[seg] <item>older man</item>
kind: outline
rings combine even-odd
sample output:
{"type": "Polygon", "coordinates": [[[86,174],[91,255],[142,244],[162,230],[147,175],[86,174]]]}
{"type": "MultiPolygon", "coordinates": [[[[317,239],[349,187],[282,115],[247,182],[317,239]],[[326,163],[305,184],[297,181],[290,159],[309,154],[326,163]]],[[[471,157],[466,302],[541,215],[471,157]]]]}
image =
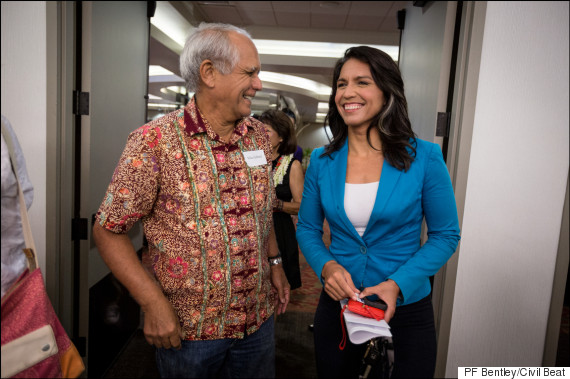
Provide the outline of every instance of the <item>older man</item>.
{"type": "Polygon", "coordinates": [[[181,58],[181,71],[190,92],[195,90],[195,95],[183,110],[175,111],[136,130],[131,134],[98,213],[93,232],[100,254],[115,276],[127,287],[144,311],[144,332],[148,342],[157,347],[157,364],[162,377],[209,377],[213,376],[274,377],[274,312],[283,313],[288,305],[290,288],[283,270],[272,224],[273,187],[271,181],[271,146],[263,124],[250,117],[252,99],[262,87],[259,77],[260,63],[257,51],[247,32],[234,26],[221,24],[202,24],[188,37],[181,58]],[[126,232],[140,218],[143,223],[145,235],[149,243],[148,260],[152,268],[150,276],[138,259],[126,232]]]}

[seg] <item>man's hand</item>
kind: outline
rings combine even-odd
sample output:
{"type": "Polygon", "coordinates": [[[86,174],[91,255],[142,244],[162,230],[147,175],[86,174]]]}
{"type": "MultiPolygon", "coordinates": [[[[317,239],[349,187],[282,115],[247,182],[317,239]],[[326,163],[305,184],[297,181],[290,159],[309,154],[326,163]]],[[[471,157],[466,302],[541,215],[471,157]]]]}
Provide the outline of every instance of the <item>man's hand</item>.
{"type": "Polygon", "coordinates": [[[327,262],[324,266],[321,274],[324,280],[324,288],[326,293],[333,299],[338,301],[347,298],[356,300],[357,296],[360,292],[354,285],[350,275],[347,270],[335,261],[332,260],[327,262]]]}
{"type": "Polygon", "coordinates": [[[271,282],[276,293],[276,307],[275,305],[277,315],[285,313],[290,297],[290,285],[287,280],[285,273],[281,264],[271,266],[271,282]]]}
{"type": "Polygon", "coordinates": [[[375,294],[387,304],[387,309],[385,312],[384,319],[387,323],[391,320],[395,313],[396,309],[396,302],[400,292],[400,289],[396,282],[390,279],[377,285],[372,287],[365,288],[359,296],[361,298],[375,294]]]}
{"type": "Polygon", "coordinates": [[[157,347],[166,349],[173,348],[179,350],[181,347],[181,342],[184,338],[180,324],[175,311],[170,302],[164,297],[150,306],[143,308],[144,314],[144,334],[148,343],[157,347]]]}
{"type": "Polygon", "coordinates": [[[149,344],[154,345],[159,348],[180,348],[182,335],[180,324],[173,307],[163,293],[159,285],[141,264],[128,235],[124,234],[116,234],[106,230],[98,224],[94,224],[93,234],[97,247],[102,258],[115,276],[127,289],[145,313],[144,330],[145,337],[149,344]]]}

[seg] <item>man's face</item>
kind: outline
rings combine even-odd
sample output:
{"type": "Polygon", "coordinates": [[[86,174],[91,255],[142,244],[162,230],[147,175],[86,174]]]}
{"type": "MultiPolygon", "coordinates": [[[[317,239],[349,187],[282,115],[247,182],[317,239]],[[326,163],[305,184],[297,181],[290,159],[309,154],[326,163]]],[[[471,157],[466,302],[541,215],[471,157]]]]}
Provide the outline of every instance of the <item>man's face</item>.
{"type": "Polygon", "coordinates": [[[233,32],[229,34],[231,40],[237,48],[240,57],[238,62],[231,73],[227,75],[219,75],[216,85],[220,106],[219,110],[226,120],[232,122],[251,114],[251,110],[252,100],[258,90],[262,90],[262,83],[258,76],[260,69],[260,62],[257,50],[254,44],[246,37],[238,33],[233,32]]]}

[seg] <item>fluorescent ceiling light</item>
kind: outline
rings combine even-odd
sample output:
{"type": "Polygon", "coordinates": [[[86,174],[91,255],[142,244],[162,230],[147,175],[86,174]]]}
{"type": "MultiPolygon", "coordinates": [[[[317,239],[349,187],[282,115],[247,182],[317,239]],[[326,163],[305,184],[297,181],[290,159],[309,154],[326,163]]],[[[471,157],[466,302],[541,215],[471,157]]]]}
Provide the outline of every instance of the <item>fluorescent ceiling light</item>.
{"type": "Polygon", "coordinates": [[[157,6],[154,15],[149,22],[153,25],[177,43],[182,47],[185,43],[186,37],[190,31],[195,28],[167,1],[156,1],[157,6]]]}
{"type": "Polygon", "coordinates": [[[331,87],[312,80],[290,75],[283,74],[272,72],[264,71],[259,72],[259,77],[263,83],[264,81],[286,85],[296,87],[310,91],[316,93],[320,95],[330,95],[332,89],[331,87]]]}
{"type": "Polygon", "coordinates": [[[329,108],[329,104],[325,102],[318,102],[317,108],[318,110],[318,112],[324,112],[324,113],[328,112],[329,108]]]}
{"type": "Polygon", "coordinates": [[[174,104],[158,103],[150,103],[149,102],[148,107],[155,108],[178,108],[179,106],[178,104],[174,104]]]}
{"type": "Polygon", "coordinates": [[[184,79],[181,78],[170,71],[158,65],[149,65],[149,83],[164,82],[180,82],[185,83],[184,79]]]}
{"type": "Polygon", "coordinates": [[[360,45],[366,45],[383,51],[390,55],[394,60],[398,60],[398,46],[361,44],[359,43],[335,43],[315,42],[293,41],[270,40],[260,39],[254,39],[253,41],[258,50],[259,54],[274,55],[300,56],[330,58],[339,58],[343,56],[346,49],[360,45]]]}
{"type": "Polygon", "coordinates": [[[173,92],[183,94],[181,95],[186,95],[187,91],[186,87],[182,86],[168,86],[167,89],[173,92]]]}
{"type": "Polygon", "coordinates": [[[175,75],[175,74],[159,65],[149,65],[149,76],[160,76],[171,75],[175,75]]]}

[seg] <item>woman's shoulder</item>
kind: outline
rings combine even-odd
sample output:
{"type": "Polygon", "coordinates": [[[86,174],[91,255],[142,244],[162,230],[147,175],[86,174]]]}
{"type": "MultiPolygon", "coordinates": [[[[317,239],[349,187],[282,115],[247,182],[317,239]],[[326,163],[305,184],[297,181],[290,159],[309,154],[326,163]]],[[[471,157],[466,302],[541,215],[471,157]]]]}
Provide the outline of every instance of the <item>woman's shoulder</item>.
{"type": "Polygon", "coordinates": [[[415,138],[415,145],[413,144],[416,150],[416,158],[424,158],[424,159],[430,156],[437,148],[441,153],[441,149],[440,146],[436,143],[424,140],[417,138],[415,138]]]}

